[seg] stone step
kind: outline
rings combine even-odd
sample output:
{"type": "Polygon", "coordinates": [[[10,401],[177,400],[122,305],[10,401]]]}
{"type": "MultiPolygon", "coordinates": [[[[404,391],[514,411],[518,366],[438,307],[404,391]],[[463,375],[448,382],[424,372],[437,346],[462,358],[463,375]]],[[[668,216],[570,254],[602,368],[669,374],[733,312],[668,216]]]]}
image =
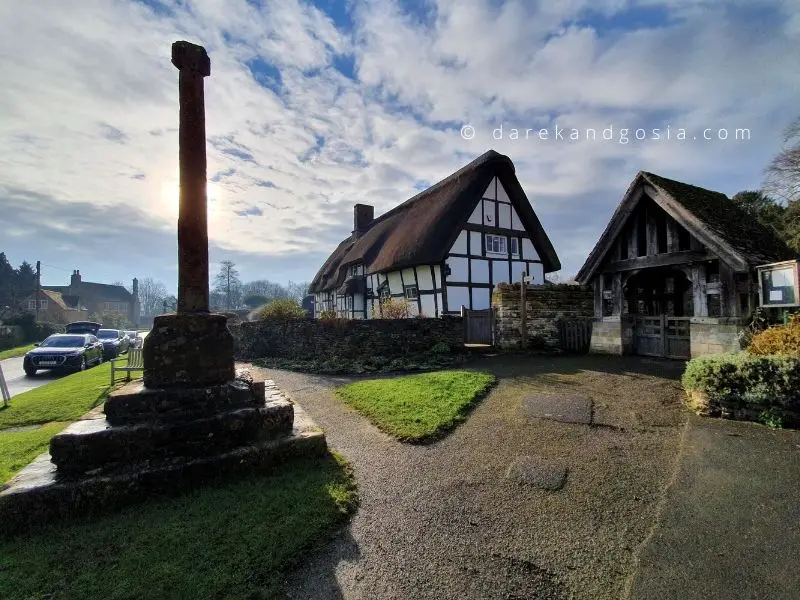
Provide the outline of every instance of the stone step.
{"type": "Polygon", "coordinates": [[[296,413],[291,433],[281,437],[246,445],[212,456],[166,458],[128,465],[121,464],[97,474],[88,474],[77,477],[62,474],[53,463],[49,454],[42,454],[0,490],[0,533],[8,534],[18,533],[40,523],[83,515],[101,513],[127,505],[151,499],[154,494],[176,494],[222,478],[250,473],[270,473],[292,458],[304,456],[322,456],[328,452],[324,433],[295,405],[296,413]]]}
{"type": "Polygon", "coordinates": [[[105,405],[104,410],[109,423],[113,425],[122,425],[143,422],[157,422],[192,420],[230,409],[262,406],[265,399],[265,381],[255,382],[236,379],[224,383],[206,387],[164,388],[146,388],[142,380],[133,381],[110,393],[105,405]]]}
{"type": "Polygon", "coordinates": [[[129,463],[177,456],[200,457],[218,454],[246,444],[258,442],[292,432],[293,420],[293,406],[288,400],[275,400],[258,407],[240,408],[189,421],[151,423],[145,422],[130,425],[112,426],[106,418],[77,421],[51,439],[50,450],[52,461],[62,473],[85,472],[121,462],[129,463]]]}

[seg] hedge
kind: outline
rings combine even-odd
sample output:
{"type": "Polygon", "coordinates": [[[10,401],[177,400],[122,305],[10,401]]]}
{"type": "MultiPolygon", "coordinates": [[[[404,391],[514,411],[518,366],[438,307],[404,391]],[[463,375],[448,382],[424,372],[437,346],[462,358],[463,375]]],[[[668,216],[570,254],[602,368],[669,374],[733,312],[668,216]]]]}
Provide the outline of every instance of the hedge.
{"type": "Polygon", "coordinates": [[[703,356],[690,360],[682,377],[683,387],[688,391],[700,391],[715,399],[740,402],[746,405],[755,405],[780,408],[791,411],[800,411],[800,356],[758,356],[743,352],[734,354],[723,354],[703,356]]]}

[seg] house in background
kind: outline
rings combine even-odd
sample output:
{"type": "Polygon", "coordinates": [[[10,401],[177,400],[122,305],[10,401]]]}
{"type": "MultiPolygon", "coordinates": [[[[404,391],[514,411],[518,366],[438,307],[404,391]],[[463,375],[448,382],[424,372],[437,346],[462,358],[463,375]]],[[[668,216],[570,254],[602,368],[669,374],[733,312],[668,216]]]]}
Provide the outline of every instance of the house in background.
{"type": "Polygon", "coordinates": [[[89,311],[80,305],[77,297],[46,289],[40,289],[37,297],[36,293],[32,294],[24,301],[24,305],[28,312],[36,313],[38,299],[38,320],[61,324],[66,324],[75,321],[84,320],[88,318],[89,311]]]}
{"type": "Polygon", "coordinates": [[[109,314],[124,315],[131,324],[138,325],[140,310],[138,295],[138,281],[135,277],[132,282],[132,293],[127,291],[123,286],[83,281],[79,270],[75,270],[71,275],[70,286],[49,286],[43,287],[42,292],[51,292],[60,296],[68,306],[85,310],[87,314],[93,314],[98,315],[109,314]]]}
{"type": "Polygon", "coordinates": [[[490,150],[455,173],[377,218],[371,205],[357,204],[354,210],[354,230],[334,251],[314,277],[309,290],[314,295],[315,316],[329,310],[344,318],[381,318],[380,304],[383,299],[406,299],[411,316],[439,317],[448,314],[459,314],[462,307],[478,310],[490,309],[493,288],[500,283],[518,282],[524,272],[534,285],[545,283],[545,274],[561,269],[559,259],[517,178],[511,158],[490,150]]]}
{"type": "Polygon", "coordinates": [[[645,172],[638,172],[602,235],[577,276],[578,282],[594,287],[595,315],[591,344],[593,351],[687,358],[703,354],[739,350],[738,336],[744,323],[758,303],[757,266],[793,257],[793,253],[775,233],[744,212],[726,195],[645,172]]]}

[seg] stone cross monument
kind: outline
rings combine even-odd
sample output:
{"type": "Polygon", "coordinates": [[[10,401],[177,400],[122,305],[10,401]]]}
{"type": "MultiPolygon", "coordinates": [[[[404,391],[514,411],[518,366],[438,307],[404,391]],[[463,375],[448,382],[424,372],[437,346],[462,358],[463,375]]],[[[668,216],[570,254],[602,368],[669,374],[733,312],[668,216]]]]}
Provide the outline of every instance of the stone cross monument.
{"type": "Polygon", "coordinates": [[[172,63],[179,69],[179,141],[180,197],[178,225],[178,262],[179,270],[177,314],[156,316],[151,334],[146,337],[143,349],[145,387],[156,388],[191,385],[196,386],[219,384],[234,379],[233,338],[228,330],[226,316],[209,314],[209,265],[208,254],[206,152],[204,91],[204,77],[210,76],[210,60],[204,48],[185,41],[178,41],[172,45],[172,63]]]}

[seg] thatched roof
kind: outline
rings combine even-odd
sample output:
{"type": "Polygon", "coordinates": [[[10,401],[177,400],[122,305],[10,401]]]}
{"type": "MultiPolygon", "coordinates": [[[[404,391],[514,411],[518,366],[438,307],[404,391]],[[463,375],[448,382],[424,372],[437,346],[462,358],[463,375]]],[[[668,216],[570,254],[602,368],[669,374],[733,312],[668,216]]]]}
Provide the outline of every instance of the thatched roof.
{"type": "Polygon", "coordinates": [[[345,281],[348,266],[354,263],[362,263],[367,274],[391,271],[415,265],[441,263],[493,177],[497,176],[503,185],[532,239],[533,244],[542,261],[546,273],[560,270],[560,262],[550,241],[543,229],[516,177],[514,166],[509,157],[490,150],[458,171],[373,220],[366,231],[359,234],[352,234],[342,241],[326,261],[314,278],[309,289],[312,293],[335,290],[345,281]]]}
{"type": "Polygon", "coordinates": [[[635,177],[600,238],[576,277],[579,282],[587,283],[597,270],[619,234],[637,199],[636,191],[643,185],[652,186],[657,192],[650,198],[669,214],[695,237],[738,270],[744,270],[765,263],[791,258],[793,253],[774,231],[766,227],[744,211],[729,198],[725,194],[667,178],[641,170],[635,177]]]}

